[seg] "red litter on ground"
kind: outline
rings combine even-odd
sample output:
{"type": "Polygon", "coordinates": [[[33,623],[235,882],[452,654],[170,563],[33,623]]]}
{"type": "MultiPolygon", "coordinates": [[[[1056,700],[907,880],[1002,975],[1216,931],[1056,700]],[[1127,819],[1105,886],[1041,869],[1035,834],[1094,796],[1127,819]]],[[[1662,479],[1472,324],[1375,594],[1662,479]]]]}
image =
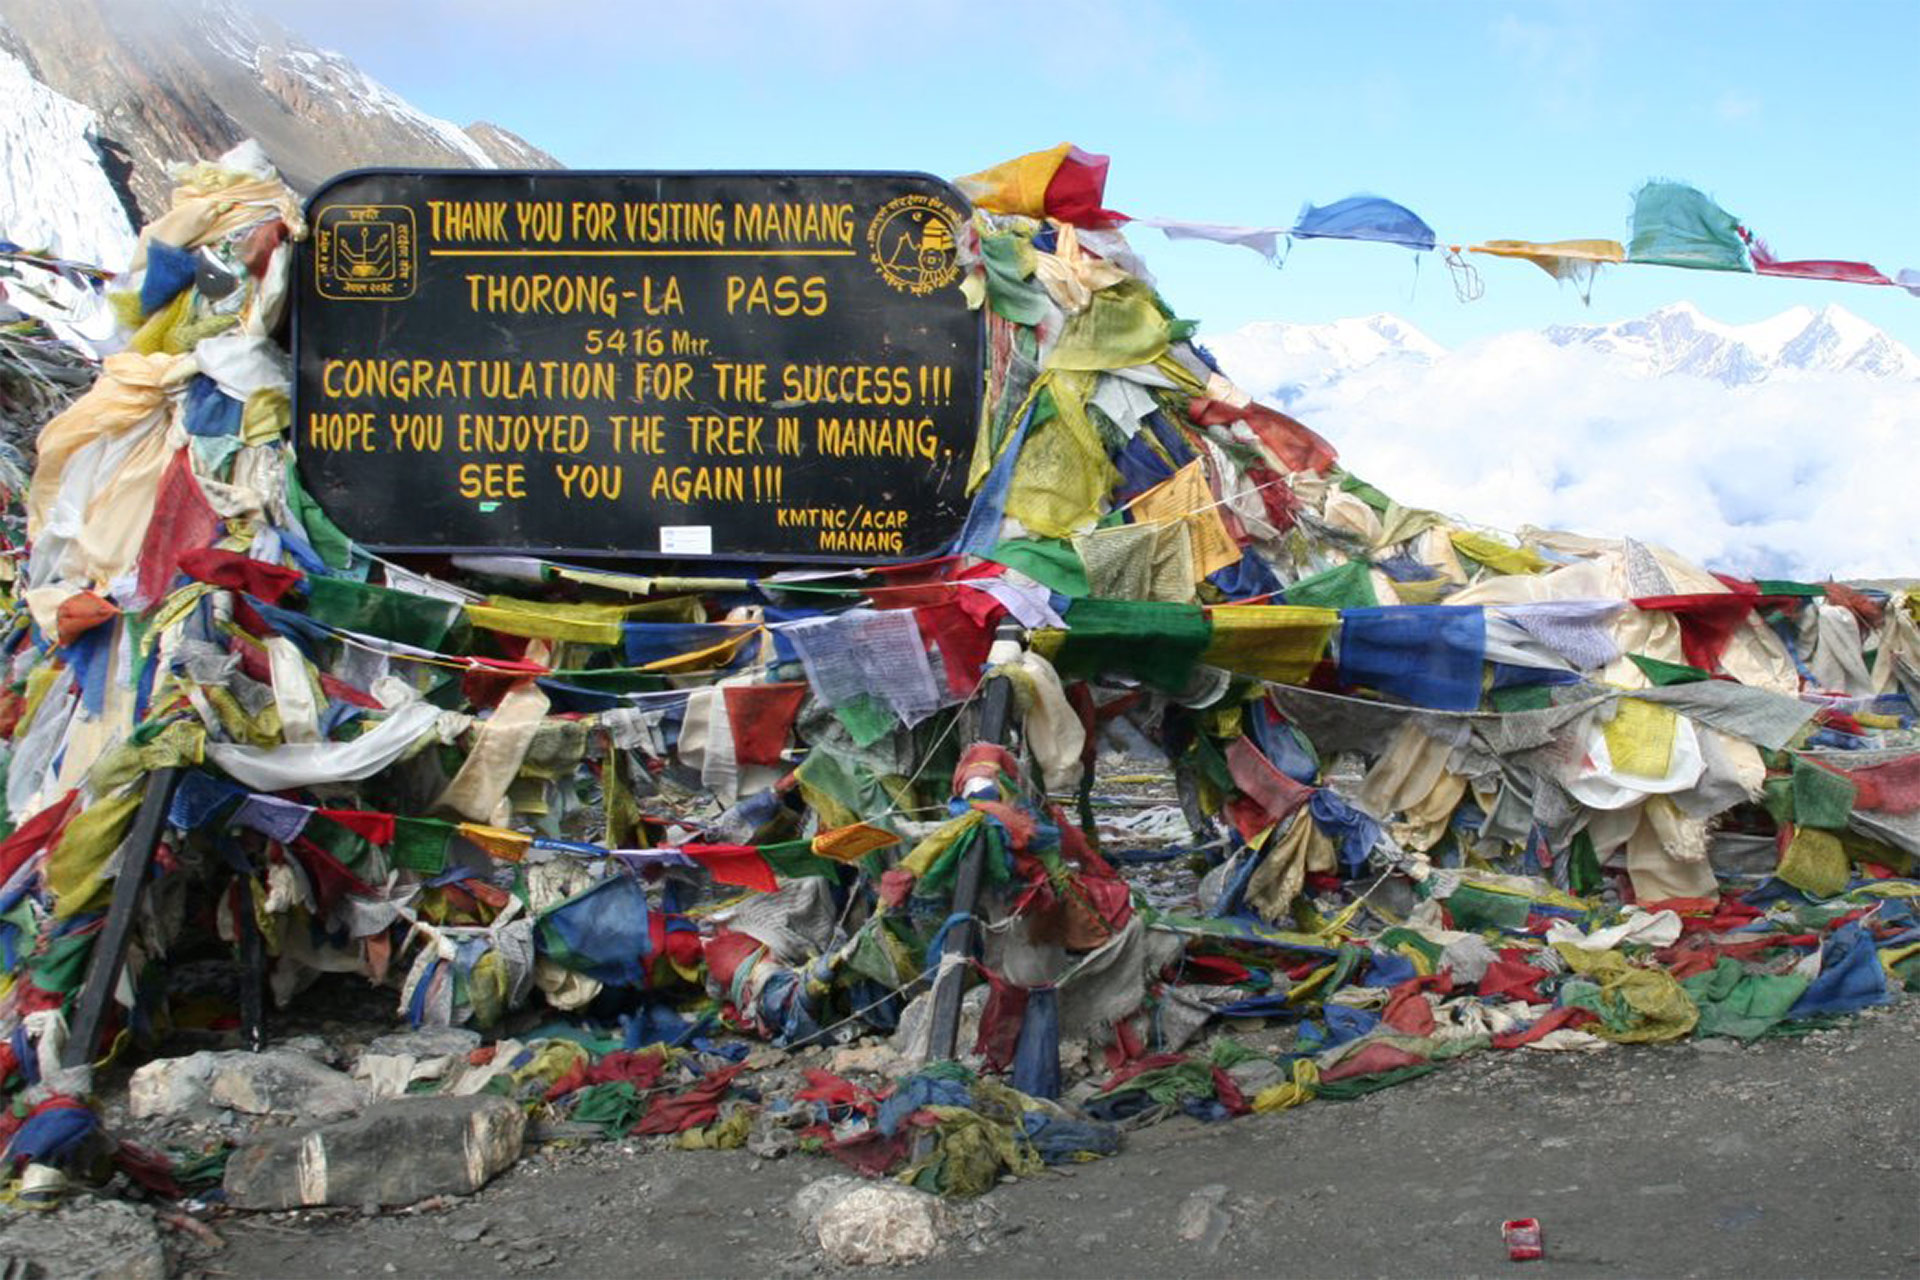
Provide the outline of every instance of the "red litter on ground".
{"type": "Polygon", "coordinates": [[[1543,1257],[1542,1233],[1537,1219],[1528,1218],[1505,1221],[1502,1228],[1510,1259],[1515,1261],[1536,1260],[1543,1257]]]}

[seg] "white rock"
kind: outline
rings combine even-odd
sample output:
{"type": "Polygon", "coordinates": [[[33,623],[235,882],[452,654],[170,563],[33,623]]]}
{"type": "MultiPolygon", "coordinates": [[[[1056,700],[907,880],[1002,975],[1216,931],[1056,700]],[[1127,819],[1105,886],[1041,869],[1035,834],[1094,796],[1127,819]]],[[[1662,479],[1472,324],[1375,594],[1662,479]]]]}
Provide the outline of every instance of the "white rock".
{"type": "Polygon", "coordinates": [[[134,1072],[129,1082],[129,1104],[131,1115],[136,1119],[186,1116],[209,1105],[208,1095],[217,1055],[210,1052],[199,1052],[182,1057],[157,1059],[143,1065],[134,1072]]]}
{"type": "Polygon", "coordinates": [[[318,1120],[341,1118],[358,1112],[368,1100],[364,1092],[351,1078],[295,1051],[283,1048],[257,1054],[242,1050],[198,1053],[179,1058],[159,1059],[139,1067],[129,1081],[129,1107],[134,1118],[169,1117],[209,1119],[213,1108],[225,1108],[250,1114],[287,1116],[318,1120]]]}
{"type": "Polygon", "coordinates": [[[827,1259],[840,1266],[897,1266],[922,1261],[938,1251],[946,1224],[942,1202],[936,1197],[893,1183],[864,1184],[827,1202],[814,1220],[815,1237],[827,1259]]]}
{"type": "Polygon", "coordinates": [[[887,1044],[873,1044],[840,1049],[833,1054],[828,1069],[834,1074],[843,1076],[852,1073],[864,1073],[886,1075],[907,1074],[905,1059],[887,1044]]]}
{"type": "Polygon", "coordinates": [[[1210,1184],[1191,1193],[1177,1210],[1175,1228],[1179,1238],[1199,1246],[1202,1252],[1209,1254],[1216,1252],[1231,1225],[1231,1216],[1222,1206],[1229,1189],[1223,1184],[1210,1184]]]}
{"type": "Polygon", "coordinates": [[[222,1055],[210,1082],[209,1099],[214,1105],[256,1115],[287,1115],[318,1120],[341,1118],[358,1112],[366,1102],[363,1092],[350,1077],[298,1054],[276,1051],[256,1055],[240,1051],[222,1055]]]}
{"type": "MultiPolygon", "coordinates": [[[[928,1060],[931,1029],[932,991],[925,991],[910,1002],[902,1012],[889,1044],[909,1069],[922,1065],[928,1060]]],[[[972,1052],[977,1041],[988,990],[984,984],[967,992],[962,999],[955,1053],[963,1059],[972,1052]]]]}

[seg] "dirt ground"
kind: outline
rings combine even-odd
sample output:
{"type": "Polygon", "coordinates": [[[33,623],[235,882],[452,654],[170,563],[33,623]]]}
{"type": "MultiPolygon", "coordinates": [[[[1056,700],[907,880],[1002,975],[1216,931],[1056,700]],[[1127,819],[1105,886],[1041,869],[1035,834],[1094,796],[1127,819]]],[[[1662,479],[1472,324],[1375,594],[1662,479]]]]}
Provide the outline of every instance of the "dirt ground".
{"type": "MultiPolygon", "coordinates": [[[[1208,1126],[1185,1118],[1130,1134],[1120,1156],[997,1188],[970,1213],[940,1256],[898,1274],[963,1277],[1188,1275],[1407,1276],[1494,1274],[1680,1276],[1920,1275],[1920,1220],[1914,1212],[1920,1117],[1912,1070],[1920,1040],[1920,999],[1908,998],[1833,1030],[1746,1047],[1721,1038],[1574,1056],[1524,1052],[1473,1055],[1427,1077],[1348,1103],[1330,1102],[1208,1126]],[[1538,1218],[1546,1259],[1514,1264],[1501,1241],[1503,1219],[1538,1218]],[[1218,1206],[1218,1216],[1192,1213],[1193,1195],[1218,1206]],[[1181,1223],[1210,1222],[1197,1240],[1182,1237],[1181,1223]]],[[[786,1213],[796,1189],[842,1170],[831,1161],[800,1156],[765,1162],[741,1152],[651,1151],[616,1142],[538,1148],[477,1196],[439,1206],[367,1217],[349,1210],[215,1218],[224,1249],[169,1236],[176,1274],[218,1277],[540,1276],[804,1276],[825,1268],[786,1213]]]]}

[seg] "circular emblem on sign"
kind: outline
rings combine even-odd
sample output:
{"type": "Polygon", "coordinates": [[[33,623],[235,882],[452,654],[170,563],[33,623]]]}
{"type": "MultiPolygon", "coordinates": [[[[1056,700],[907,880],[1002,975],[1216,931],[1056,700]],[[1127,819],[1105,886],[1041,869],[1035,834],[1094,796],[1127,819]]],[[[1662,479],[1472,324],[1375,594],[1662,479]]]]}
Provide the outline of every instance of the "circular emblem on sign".
{"type": "Polygon", "coordinates": [[[871,260],[882,277],[895,288],[920,297],[954,280],[959,273],[956,240],[958,216],[941,201],[926,195],[908,194],[888,202],[877,212],[867,231],[871,260]]]}

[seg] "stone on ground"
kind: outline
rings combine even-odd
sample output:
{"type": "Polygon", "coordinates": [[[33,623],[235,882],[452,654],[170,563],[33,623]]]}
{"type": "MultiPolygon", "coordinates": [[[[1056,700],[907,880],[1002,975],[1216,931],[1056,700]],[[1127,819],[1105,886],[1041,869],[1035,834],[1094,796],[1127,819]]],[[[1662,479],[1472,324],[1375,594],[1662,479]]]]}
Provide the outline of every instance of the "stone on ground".
{"type": "Polygon", "coordinates": [[[329,1121],[356,1113],[365,1103],[364,1091],[349,1077],[302,1053],[284,1048],[261,1053],[244,1051],[200,1052],[180,1058],[157,1059],[142,1066],[131,1076],[128,1105],[134,1118],[202,1118],[210,1108],[227,1108],[244,1113],[329,1121]]]}
{"type": "Polygon", "coordinates": [[[1231,1215],[1222,1207],[1230,1189],[1225,1184],[1211,1184],[1195,1190],[1183,1201],[1176,1214],[1176,1233],[1181,1239],[1197,1245],[1203,1253],[1211,1254],[1217,1251],[1232,1223],[1231,1215]]]}
{"type": "Polygon", "coordinates": [[[809,1184],[796,1194],[790,1211],[804,1236],[813,1239],[830,1262],[842,1266],[896,1266],[922,1261],[938,1251],[948,1222],[945,1207],[937,1197],[894,1183],[869,1183],[847,1177],[831,1177],[809,1184]]]}
{"type": "Polygon", "coordinates": [[[435,1195],[470,1195],[513,1164],[521,1153],[526,1121],[524,1113],[507,1098],[488,1096],[403,1098],[374,1104],[358,1117],[307,1129],[278,1133],[235,1151],[228,1164],[224,1183],[229,1205],[248,1209],[282,1209],[320,1205],[408,1205],[435,1195]]]}
{"type": "Polygon", "coordinates": [[[0,1218],[0,1275],[23,1280],[51,1280],[56,1277],[78,1280],[164,1280],[168,1266],[158,1228],[149,1213],[123,1201],[76,1199],[47,1212],[9,1212],[0,1218]]]}

